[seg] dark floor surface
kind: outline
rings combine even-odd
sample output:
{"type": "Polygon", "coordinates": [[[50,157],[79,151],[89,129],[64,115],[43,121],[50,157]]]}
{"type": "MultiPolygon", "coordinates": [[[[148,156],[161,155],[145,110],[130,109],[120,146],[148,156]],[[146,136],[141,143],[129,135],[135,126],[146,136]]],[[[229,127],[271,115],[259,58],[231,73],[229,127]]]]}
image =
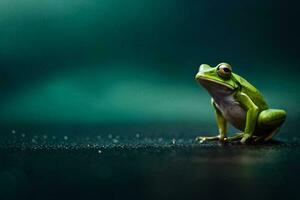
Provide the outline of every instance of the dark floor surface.
{"type": "Polygon", "coordinates": [[[300,174],[300,143],[296,138],[287,140],[279,139],[271,143],[258,145],[223,144],[217,142],[206,144],[195,144],[193,134],[184,137],[180,134],[171,134],[163,136],[159,134],[146,135],[142,132],[135,132],[125,137],[116,134],[117,132],[101,134],[91,134],[87,137],[73,133],[56,135],[50,133],[44,134],[34,134],[19,130],[11,130],[9,137],[2,138],[0,154],[0,199],[123,199],[252,199],[298,199],[300,174]]]}

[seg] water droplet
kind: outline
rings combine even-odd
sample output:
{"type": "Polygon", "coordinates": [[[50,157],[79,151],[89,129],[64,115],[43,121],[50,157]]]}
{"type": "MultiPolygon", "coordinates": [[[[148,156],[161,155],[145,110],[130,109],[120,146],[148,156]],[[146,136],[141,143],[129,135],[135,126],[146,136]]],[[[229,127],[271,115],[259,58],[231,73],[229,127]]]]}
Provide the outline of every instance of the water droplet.
{"type": "Polygon", "coordinates": [[[172,140],[172,144],[175,144],[176,143],[176,139],[173,138],[172,140]]]}
{"type": "Polygon", "coordinates": [[[103,152],[100,150],[98,150],[98,153],[101,154],[103,152]]]}
{"type": "Polygon", "coordinates": [[[109,134],[108,137],[110,139],[112,139],[112,134],[109,134]]]}
{"type": "Polygon", "coordinates": [[[64,136],[64,140],[68,140],[68,136],[64,136]]]}
{"type": "Polygon", "coordinates": [[[24,138],[26,135],[23,133],[21,136],[24,138]]]}
{"type": "Polygon", "coordinates": [[[159,138],[158,141],[161,142],[163,141],[163,138],[159,138]]]}
{"type": "Polygon", "coordinates": [[[89,141],[91,139],[88,137],[86,137],[86,140],[89,141]]]}
{"type": "Polygon", "coordinates": [[[47,135],[43,135],[43,139],[47,140],[46,139],[49,137],[47,135]]]}
{"type": "Polygon", "coordinates": [[[17,132],[14,130],[12,130],[11,133],[14,134],[17,132]]]}
{"type": "Polygon", "coordinates": [[[32,141],[32,143],[36,143],[36,140],[34,138],[30,141],[32,141]]]}
{"type": "Polygon", "coordinates": [[[118,143],[118,140],[117,139],[113,139],[113,143],[118,143]]]}
{"type": "Polygon", "coordinates": [[[52,136],[52,139],[55,140],[56,138],[56,136],[52,136]]]}
{"type": "Polygon", "coordinates": [[[100,140],[101,140],[101,136],[97,136],[97,139],[100,140]]]}
{"type": "Polygon", "coordinates": [[[136,138],[140,138],[140,134],[136,134],[136,138]]]}

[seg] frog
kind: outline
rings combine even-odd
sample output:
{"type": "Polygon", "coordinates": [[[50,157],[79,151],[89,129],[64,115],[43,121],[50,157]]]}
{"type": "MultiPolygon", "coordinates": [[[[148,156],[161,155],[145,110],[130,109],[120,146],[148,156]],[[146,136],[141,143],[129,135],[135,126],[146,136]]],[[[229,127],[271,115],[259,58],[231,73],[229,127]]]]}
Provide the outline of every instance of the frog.
{"type": "Polygon", "coordinates": [[[214,110],[214,111],[219,133],[215,136],[197,136],[195,140],[201,143],[209,141],[217,141],[226,142],[235,141],[243,143],[241,144],[257,143],[270,141],[276,134],[286,119],[287,115],[286,111],[282,109],[273,109],[268,106],[263,96],[259,90],[240,75],[233,73],[231,65],[223,62],[214,67],[207,64],[201,64],[195,78],[197,82],[207,90],[211,97],[211,104],[214,110]],[[227,127],[229,123],[231,125],[241,132],[237,133],[229,138],[227,135],[227,127]]]}

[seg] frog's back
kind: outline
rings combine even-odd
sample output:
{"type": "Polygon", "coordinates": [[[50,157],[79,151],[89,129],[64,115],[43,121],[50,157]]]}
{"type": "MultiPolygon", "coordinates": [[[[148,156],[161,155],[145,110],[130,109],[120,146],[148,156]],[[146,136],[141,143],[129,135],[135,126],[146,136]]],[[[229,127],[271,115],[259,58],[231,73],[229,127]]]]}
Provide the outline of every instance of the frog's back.
{"type": "Polygon", "coordinates": [[[246,80],[240,76],[236,74],[234,74],[234,78],[240,83],[241,91],[242,92],[248,95],[254,103],[258,106],[260,110],[263,110],[268,109],[268,106],[264,99],[264,98],[260,92],[251,84],[246,80]]]}

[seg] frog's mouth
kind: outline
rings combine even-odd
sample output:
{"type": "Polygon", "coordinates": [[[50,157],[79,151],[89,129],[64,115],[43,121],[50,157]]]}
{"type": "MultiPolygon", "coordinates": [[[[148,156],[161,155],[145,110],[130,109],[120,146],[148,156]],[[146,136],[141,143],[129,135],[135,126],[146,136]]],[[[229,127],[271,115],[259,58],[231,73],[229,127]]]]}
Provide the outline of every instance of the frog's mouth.
{"type": "Polygon", "coordinates": [[[213,96],[218,95],[216,96],[222,95],[226,95],[231,94],[234,90],[234,88],[233,87],[229,85],[216,80],[210,79],[201,76],[199,77],[198,75],[197,79],[200,84],[205,88],[207,89],[209,93],[213,96]]]}

